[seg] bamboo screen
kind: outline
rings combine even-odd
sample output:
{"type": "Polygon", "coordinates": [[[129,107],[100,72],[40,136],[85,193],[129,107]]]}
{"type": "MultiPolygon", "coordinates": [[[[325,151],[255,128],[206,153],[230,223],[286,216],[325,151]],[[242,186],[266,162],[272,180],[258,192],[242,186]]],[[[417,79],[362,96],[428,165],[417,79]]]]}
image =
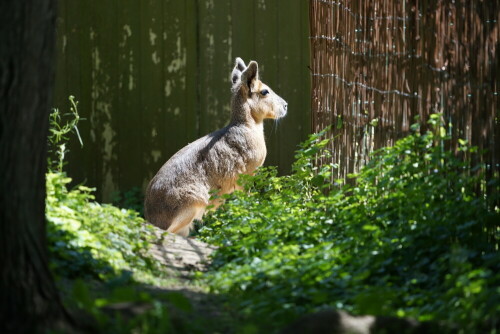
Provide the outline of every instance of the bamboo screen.
{"type": "Polygon", "coordinates": [[[331,148],[334,163],[340,164],[335,177],[340,178],[357,171],[367,162],[368,154],[375,149],[389,145],[409,132],[416,116],[425,121],[431,113],[442,113],[445,122],[451,124],[452,149],[456,148],[458,139],[466,139],[471,144],[486,150],[483,160],[488,166],[487,177],[498,176],[500,148],[496,140],[500,133],[498,94],[500,75],[499,60],[500,56],[499,37],[500,1],[458,0],[405,0],[356,0],[350,1],[310,0],[310,26],[312,86],[312,130],[316,132],[331,124],[333,140],[331,148]]]}

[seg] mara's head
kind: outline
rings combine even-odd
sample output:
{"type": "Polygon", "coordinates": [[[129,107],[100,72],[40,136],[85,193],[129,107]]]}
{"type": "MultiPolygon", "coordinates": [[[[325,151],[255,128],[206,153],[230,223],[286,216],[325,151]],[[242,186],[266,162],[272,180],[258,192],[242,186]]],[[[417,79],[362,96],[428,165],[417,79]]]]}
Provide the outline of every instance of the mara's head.
{"type": "Polygon", "coordinates": [[[285,116],[287,112],[287,102],[279,96],[268,86],[259,79],[259,72],[257,62],[251,60],[247,67],[241,58],[236,58],[235,66],[231,74],[233,98],[232,103],[233,120],[242,119],[240,120],[248,119],[249,116],[258,123],[262,122],[265,119],[278,119],[285,116]]]}

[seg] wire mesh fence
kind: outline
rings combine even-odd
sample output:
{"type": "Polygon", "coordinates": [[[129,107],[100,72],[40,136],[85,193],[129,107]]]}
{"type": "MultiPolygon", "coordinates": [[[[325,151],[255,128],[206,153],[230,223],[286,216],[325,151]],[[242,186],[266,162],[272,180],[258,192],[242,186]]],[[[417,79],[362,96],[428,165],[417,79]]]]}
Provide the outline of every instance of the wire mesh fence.
{"type": "Polygon", "coordinates": [[[431,113],[441,113],[445,122],[450,124],[451,149],[457,149],[459,139],[466,140],[486,153],[480,158],[487,166],[487,178],[498,176],[500,147],[496,141],[500,134],[500,116],[498,100],[500,73],[499,61],[500,55],[500,1],[460,0],[437,1],[433,0],[356,0],[350,1],[310,0],[310,24],[312,91],[312,130],[316,132],[332,125],[331,136],[335,137],[331,144],[332,160],[339,165],[335,178],[344,178],[350,173],[358,171],[368,160],[369,153],[378,148],[390,145],[408,133],[417,116],[426,121],[431,113]]]}

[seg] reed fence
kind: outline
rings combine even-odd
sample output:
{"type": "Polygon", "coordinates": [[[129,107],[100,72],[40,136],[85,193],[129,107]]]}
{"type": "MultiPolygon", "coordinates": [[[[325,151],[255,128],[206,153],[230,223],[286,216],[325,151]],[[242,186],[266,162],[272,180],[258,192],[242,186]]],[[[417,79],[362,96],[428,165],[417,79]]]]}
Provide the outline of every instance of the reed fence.
{"type": "Polygon", "coordinates": [[[450,124],[451,149],[457,149],[459,139],[464,139],[485,152],[480,161],[486,163],[488,178],[498,177],[500,148],[497,140],[500,134],[499,104],[500,54],[499,39],[500,5],[499,1],[459,0],[412,0],[398,1],[392,0],[352,1],[310,0],[310,27],[312,90],[312,131],[318,131],[332,124],[331,136],[335,137],[331,144],[333,162],[339,164],[335,178],[344,178],[350,173],[358,171],[368,160],[368,155],[374,150],[389,145],[408,133],[417,116],[424,121],[433,113],[441,113],[446,123],[450,124]]]}

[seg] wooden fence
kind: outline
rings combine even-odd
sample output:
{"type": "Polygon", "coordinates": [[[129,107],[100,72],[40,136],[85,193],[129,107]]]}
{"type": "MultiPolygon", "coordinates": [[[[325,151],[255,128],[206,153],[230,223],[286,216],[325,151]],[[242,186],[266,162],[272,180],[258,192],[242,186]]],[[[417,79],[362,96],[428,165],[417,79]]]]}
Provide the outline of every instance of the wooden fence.
{"type": "Polygon", "coordinates": [[[442,113],[446,122],[451,124],[452,148],[456,148],[458,139],[466,139],[481,150],[485,149],[484,161],[488,167],[488,177],[498,176],[500,148],[498,140],[500,134],[499,93],[500,69],[499,65],[500,51],[500,5],[498,1],[459,0],[396,0],[349,1],[310,0],[310,13],[312,80],[312,127],[315,132],[333,124],[332,136],[336,137],[331,146],[334,162],[340,165],[334,178],[344,178],[347,174],[355,172],[367,162],[368,154],[374,150],[388,145],[408,133],[416,115],[426,121],[430,113],[442,113]]]}
{"type": "Polygon", "coordinates": [[[268,157],[265,164],[278,165],[281,172],[289,170],[297,144],[310,132],[310,94],[308,0],[121,0],[99,1],[61,0],[58,24],[58,54],[55,105],[63,111],[68,109],[67,97],[74,94],[79,102],[79,111],[86,120],[79,124],[85,147],[80,148],[76,142],[70,146],[68,173],[76,180],[98,188],[98,199],[109,201],[115,191],[125,191],[135,187],[143,188],[163,163],[180,148],[199,137],[225,125],[229,119],[230,73],[236,55],[247,61],[254,59],[259,61],[262,79],[289,103],[289,114],[277,125],[268,122],[265,129],[268,145],[268,157]]]}

